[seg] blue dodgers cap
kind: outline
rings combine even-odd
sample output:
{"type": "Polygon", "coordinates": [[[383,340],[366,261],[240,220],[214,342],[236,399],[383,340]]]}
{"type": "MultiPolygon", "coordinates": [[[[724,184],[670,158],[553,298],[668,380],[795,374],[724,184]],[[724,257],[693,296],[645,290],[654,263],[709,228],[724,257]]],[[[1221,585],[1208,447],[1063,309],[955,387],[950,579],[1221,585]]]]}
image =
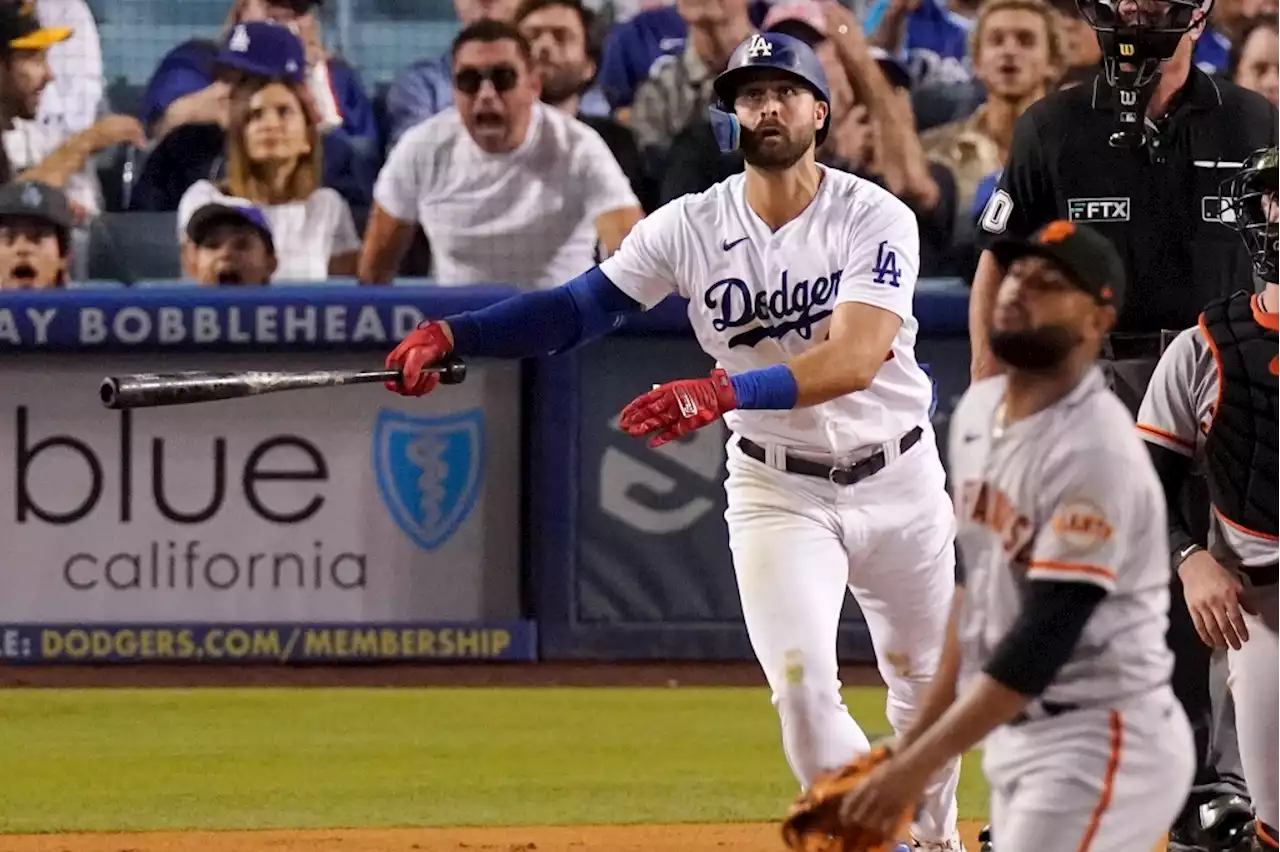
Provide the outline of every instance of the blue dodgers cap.
{"type": "Polygon", "coordinates": [[[249,75],[300,84],[305,78],[305,50],[301,41],[288,27],[272,22],[249,22],[236,25],[230,32],[217,57],[217,64],[222,67],[231,68],[249,75]]]}
{"type": "Polygon", "coordinates": [[[258,230],[266,242],[268,248],[274,255],[275,249],[273,236],[270,224],[261,208],[242,199],[232,198],[225,198],[204,205],[195,211],[188,222],[186,228],[187,237],[196,245],[200,245],[211,229],[217,225],[229,221],[249,225],[258,230]]]}

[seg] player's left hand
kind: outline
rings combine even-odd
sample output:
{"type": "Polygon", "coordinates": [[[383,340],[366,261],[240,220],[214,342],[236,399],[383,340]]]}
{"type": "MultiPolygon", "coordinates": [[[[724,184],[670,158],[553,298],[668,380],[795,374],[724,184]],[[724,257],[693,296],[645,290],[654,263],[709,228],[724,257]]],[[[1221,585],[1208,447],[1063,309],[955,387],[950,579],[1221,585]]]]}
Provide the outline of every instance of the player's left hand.
{"type": "Polygon", "coordinates": [[[738,407],[736,397],[727,372],[717,368],[706,378],[681,380],[660,385],[629,403],[621,412],[620,427],[633,437],[651,435],[648,446],[656,447],[681,437],[718,419],[725,413],[738,407]]]}
{"type": "Polygon", "coordinates": [[[873,769],[862,782],[845,795],[840,810],[841,819],[847,825],[858,826],[869,832],[890,839],[902,828],[903,814],[913,814],[921,798],[928,776],[922,776],[901,760],[892,757],[873,769]]]}

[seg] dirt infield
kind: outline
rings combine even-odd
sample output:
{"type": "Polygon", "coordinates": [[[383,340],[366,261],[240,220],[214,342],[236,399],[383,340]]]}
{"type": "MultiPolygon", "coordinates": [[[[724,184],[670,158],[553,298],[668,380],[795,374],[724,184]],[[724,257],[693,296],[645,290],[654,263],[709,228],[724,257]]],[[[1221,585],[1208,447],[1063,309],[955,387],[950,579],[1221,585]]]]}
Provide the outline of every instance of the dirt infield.
{"type": "MultiPolygon", "coordinates": [[[[132,665],[0,666],[0,688],[241,687],[431,687],[680,686],[765,686],[764,678],[756,662],[726,663],[679,662],[653,663],[582,662],[578,663],[510,663],[410,665],[286,666],[189,665],[176,664],[132,665]]],[[[884,684],[873,666],[867,665],[844,665],[841,672],[845,686],[878,686],[884,684]]]]}
{"type": "MultiPolygon", "coordinates": [[[[779,852],[784,849],[775,824],[688,825],[566,827],[530,827],[491,829],[422,829],[229,832],[184,832],[178,833],[49,835],[0,837],[0,849],[4,852],[302,852],[526,852],[721,852],[779,852]]],[[[961,826],[967,848],[972,852],[979,848],[976,838],[981,826],[973,822],[961,826]]]]}

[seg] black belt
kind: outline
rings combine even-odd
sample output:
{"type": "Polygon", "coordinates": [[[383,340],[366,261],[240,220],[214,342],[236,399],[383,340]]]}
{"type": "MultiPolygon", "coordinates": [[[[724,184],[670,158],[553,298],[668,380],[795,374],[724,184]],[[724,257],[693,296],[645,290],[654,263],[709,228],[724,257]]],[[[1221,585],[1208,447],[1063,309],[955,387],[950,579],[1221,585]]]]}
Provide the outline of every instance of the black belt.
{"type": "Polygon", "coordinates": [[[1007,724],[1014,727],[1030,721],[1054,717],[1080,709],[1080,705],[1069,703],[1050,702],[1041,700],[1034,703],[1043,713],[1030,714],[1025,708],[1007,724]]]}
{"type": "MultiPolygon", "coordinates": [[[[848,467],[834,468],[817,462],[787,455],[784,468],[787,472],[829,480],[838,485],[851,485],[870,477],[884,468],[887,463],[883,449],[878,451],[848,467]]],[[[751,440],[740,436],[738,445],[746,455],[762,463],[767,463],[767,454],[765,449],[751,440]]],[[[923,435],[923,427],[917,426],[902,437],[898,443],[900,453],[904,453],[916,444],[923,435]]]]}
{"type": "Polygon", "coordinates": [[[1179,332],[1171,330],[1165,330],[1156,332],[1110,333],[1104,338],[1101,356],[1104,360],[1115,361],[1158,359],[1168,345],[1179,332]]]}
{"type": "Polygon", "coordinates": [[[1238,566],[1237,570],[1246,575],[1254,587],[1264,587],[1276,584],[1280,579],[1280,566],[1276,562],[1265,565],[1255,566],[1238,566]]]}

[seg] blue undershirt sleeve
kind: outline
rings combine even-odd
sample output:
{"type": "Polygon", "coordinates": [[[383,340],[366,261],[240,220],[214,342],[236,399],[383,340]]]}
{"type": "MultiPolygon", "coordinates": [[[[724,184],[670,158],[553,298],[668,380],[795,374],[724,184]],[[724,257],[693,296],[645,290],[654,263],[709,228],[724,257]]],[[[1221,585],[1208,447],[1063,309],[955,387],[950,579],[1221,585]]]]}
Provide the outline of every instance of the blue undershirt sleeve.
{"type": "Polygon", "coordinates": [[[480,310],[446,317],[454,339],[454,352],[460,356],[504,358],[522,358],[563,352],[607,334],[622,324],[626,315],[643,310],[643,306],[619,289],[599,268],[595,267],[564,285],[555,289],[525,293],[480,310]]]}

